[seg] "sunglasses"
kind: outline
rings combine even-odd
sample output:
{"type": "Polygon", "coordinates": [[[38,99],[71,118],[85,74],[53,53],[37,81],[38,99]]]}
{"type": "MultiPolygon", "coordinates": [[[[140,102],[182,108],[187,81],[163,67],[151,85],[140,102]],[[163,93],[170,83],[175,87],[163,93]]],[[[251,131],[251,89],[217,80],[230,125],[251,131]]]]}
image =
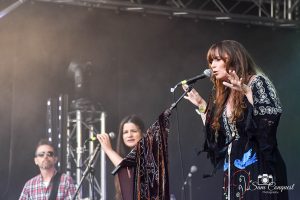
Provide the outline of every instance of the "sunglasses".
{"type": "Polygon", "coordinates": [[[46,155],[48,157],[54,157],[54,152],[50,151],[46,152],[41,152],[36,154],[36,157],[44,157],[46,155]]]}

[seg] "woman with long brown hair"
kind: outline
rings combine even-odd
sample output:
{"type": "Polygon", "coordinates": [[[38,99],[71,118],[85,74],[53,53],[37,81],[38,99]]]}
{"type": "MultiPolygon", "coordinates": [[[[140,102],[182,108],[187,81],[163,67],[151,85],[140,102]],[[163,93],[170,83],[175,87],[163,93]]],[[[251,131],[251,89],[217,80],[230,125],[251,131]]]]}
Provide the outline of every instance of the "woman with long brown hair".
{"type": "MultiPolygon", "coordinates": [[[[110,140],[109,135],[105,133],[103,134],[98,134],[97,137],[100,143],[102,148],[114,165],[114,166],[118,166],[126,155],[131,151],[142,138],[145,132],[145,128],[144,123],[138,116],[134,115],[130,115],[123,118],[123,119],[120,124],[119,128],[119,132],[117,140],[117,146],[116,151],[112,149],[111,143],[110,140]]],[[[115,184],[116,194],[115,199],[117,200],[121,200],[121,194],[119,182],[117,175],[115,178],[115,184]]]]}
{"type": "MultiPolygon", "coordinates": [[[[230,199],[258,200],[269,199],[273,200],[278,199],[283,200],[288,199],[288,194],[287,190],[277,190],[276,186],[287,186],[286,170],[284,162],[278,150],[277,145],[276,133],[282,111],[281,105],[274,86],[265,74],[261,72],[247,51],[240,43],[230,40],[225,40],[212,45],[208,51],[207,55],[207,59],[209,66],[213,73],[211,79],[214,85],[211,96],[207,103],[194,88],[184,97],[198,107],[198,111],[205,126],[205,137],[204,150],[214,165],[216,169],[223,165],[224,176],[223,199],[230,199]]],[[[187,85],[182,88],[187,89],[187,85]]]]}

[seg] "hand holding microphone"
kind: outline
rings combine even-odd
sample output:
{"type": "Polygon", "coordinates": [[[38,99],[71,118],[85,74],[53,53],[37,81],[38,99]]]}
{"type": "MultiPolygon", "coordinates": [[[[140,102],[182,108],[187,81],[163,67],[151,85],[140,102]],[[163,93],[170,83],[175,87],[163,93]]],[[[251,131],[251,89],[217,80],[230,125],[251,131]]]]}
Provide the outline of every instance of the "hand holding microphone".
{"type": "Polygon", "coordinates": [[[107,133],[109,134],[105,133],[101,133],[101,134],[95,132],[96,136],[94,135],[91,137],[85,140],[84,146],[85,145],[89,142],[91,142],[98,141],[101,145],[103,149],[103,147],[105,144],[106,146],[110,144],[110,139],[114,139],[115,137],[115,133],[113,132],[107,133]],[[99,138],[101,138],[103,142],[102,144],[99,138]]]}
{"type": "Polygon", "coordinates": [[[98,135],[94,138],[98,139],[99,143],[100,141],[101,147],[104,151],[104,152],[108,153],[106,152],[113,150],[112,147],[110,139],[111,137],[111,139],[115,137],[115,134],[113,132],[107,133],[109,134],[105,133],[97,134],[98,135]]]}
{"type": "MultiPolygon", "coordinates": [[[[108,138],[114,139],[115,137],[115,133],[113,132],[109,132],[108,134],[106,133],[101,133],[102,134],[106,134],[110,137],[108,138]]],[[[98,137],[94,136],[90,138],[86,141],[95,141],[98,139],[96,138],[98,137]]],[[[100,133],[96,133],[98,135],[100,135],[100,133]]]]}

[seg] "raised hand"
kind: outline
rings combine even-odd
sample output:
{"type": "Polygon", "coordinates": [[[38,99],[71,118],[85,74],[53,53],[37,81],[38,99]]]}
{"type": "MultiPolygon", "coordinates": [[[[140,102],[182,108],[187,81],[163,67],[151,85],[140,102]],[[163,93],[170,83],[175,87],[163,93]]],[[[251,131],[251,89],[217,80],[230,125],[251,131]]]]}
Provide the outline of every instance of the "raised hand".
{"type": "Polygon", "coordinates": [[[97,134],[97,138],[99,141],[101,145],[101,147],[106,154],[115,166],[119,165],[123,158],[115,151],[112,148],[109,136],[107,133],[100,133],[102,134],[97,134]]]}
{"type": "Polygon", "coordinates": [[[101,148],[106,152],[110,150],[112,150],[112,148],[109,135],[107,133],[103,133],[101,134],[97,134],[97,138],[99,141],[101,145],[101,148]]]}
{"type": "Polygon", "coordinates": [[[253,105],[253,96],[251,88],[247,85],[243,83],[243,79],[238,77],[235,71],[233,70],[229,70],[227,77],[229,81],[230,82],[223,81],[223,85],[224,85],[234,90],[236,90],[242,92],[247,98],[249,102],[253,105]]]}
{"type": "Polygon", "coordinates": [[[227,77],[229,82],[223,81],[223,85],[232,89],[235,90],[242,92],[245,94],[250,90],[251,90],[249,86],[248,86],[243,83],[243,79],[238,77],[235,71],[233,70],[229,70],[229,74],[228,72],[227,77]]]}

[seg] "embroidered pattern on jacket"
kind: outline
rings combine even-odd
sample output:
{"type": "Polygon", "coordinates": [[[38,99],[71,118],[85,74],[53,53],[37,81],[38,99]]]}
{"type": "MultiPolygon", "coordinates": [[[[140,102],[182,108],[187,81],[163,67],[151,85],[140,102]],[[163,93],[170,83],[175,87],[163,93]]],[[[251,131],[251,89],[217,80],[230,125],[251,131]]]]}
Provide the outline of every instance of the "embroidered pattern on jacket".
{"type": "Polygon", "coordinates": [[[257,90],[257,94],[253,94],[254,105],[257,104],[264,104],[260,106],[258,108],[254,106],[254,115],[261,115],[270,114],[268,115],[282,113],[282,110],[279,98],[276,94],[276,91],[274,87],[268,78],[259,75],[255,77],[255,78],[250,84],[252,91],[255,86],[257,90]],[[266,86],[267,89],[264,88],[264,83],[265,83],[267,87],[266,86]]]}

